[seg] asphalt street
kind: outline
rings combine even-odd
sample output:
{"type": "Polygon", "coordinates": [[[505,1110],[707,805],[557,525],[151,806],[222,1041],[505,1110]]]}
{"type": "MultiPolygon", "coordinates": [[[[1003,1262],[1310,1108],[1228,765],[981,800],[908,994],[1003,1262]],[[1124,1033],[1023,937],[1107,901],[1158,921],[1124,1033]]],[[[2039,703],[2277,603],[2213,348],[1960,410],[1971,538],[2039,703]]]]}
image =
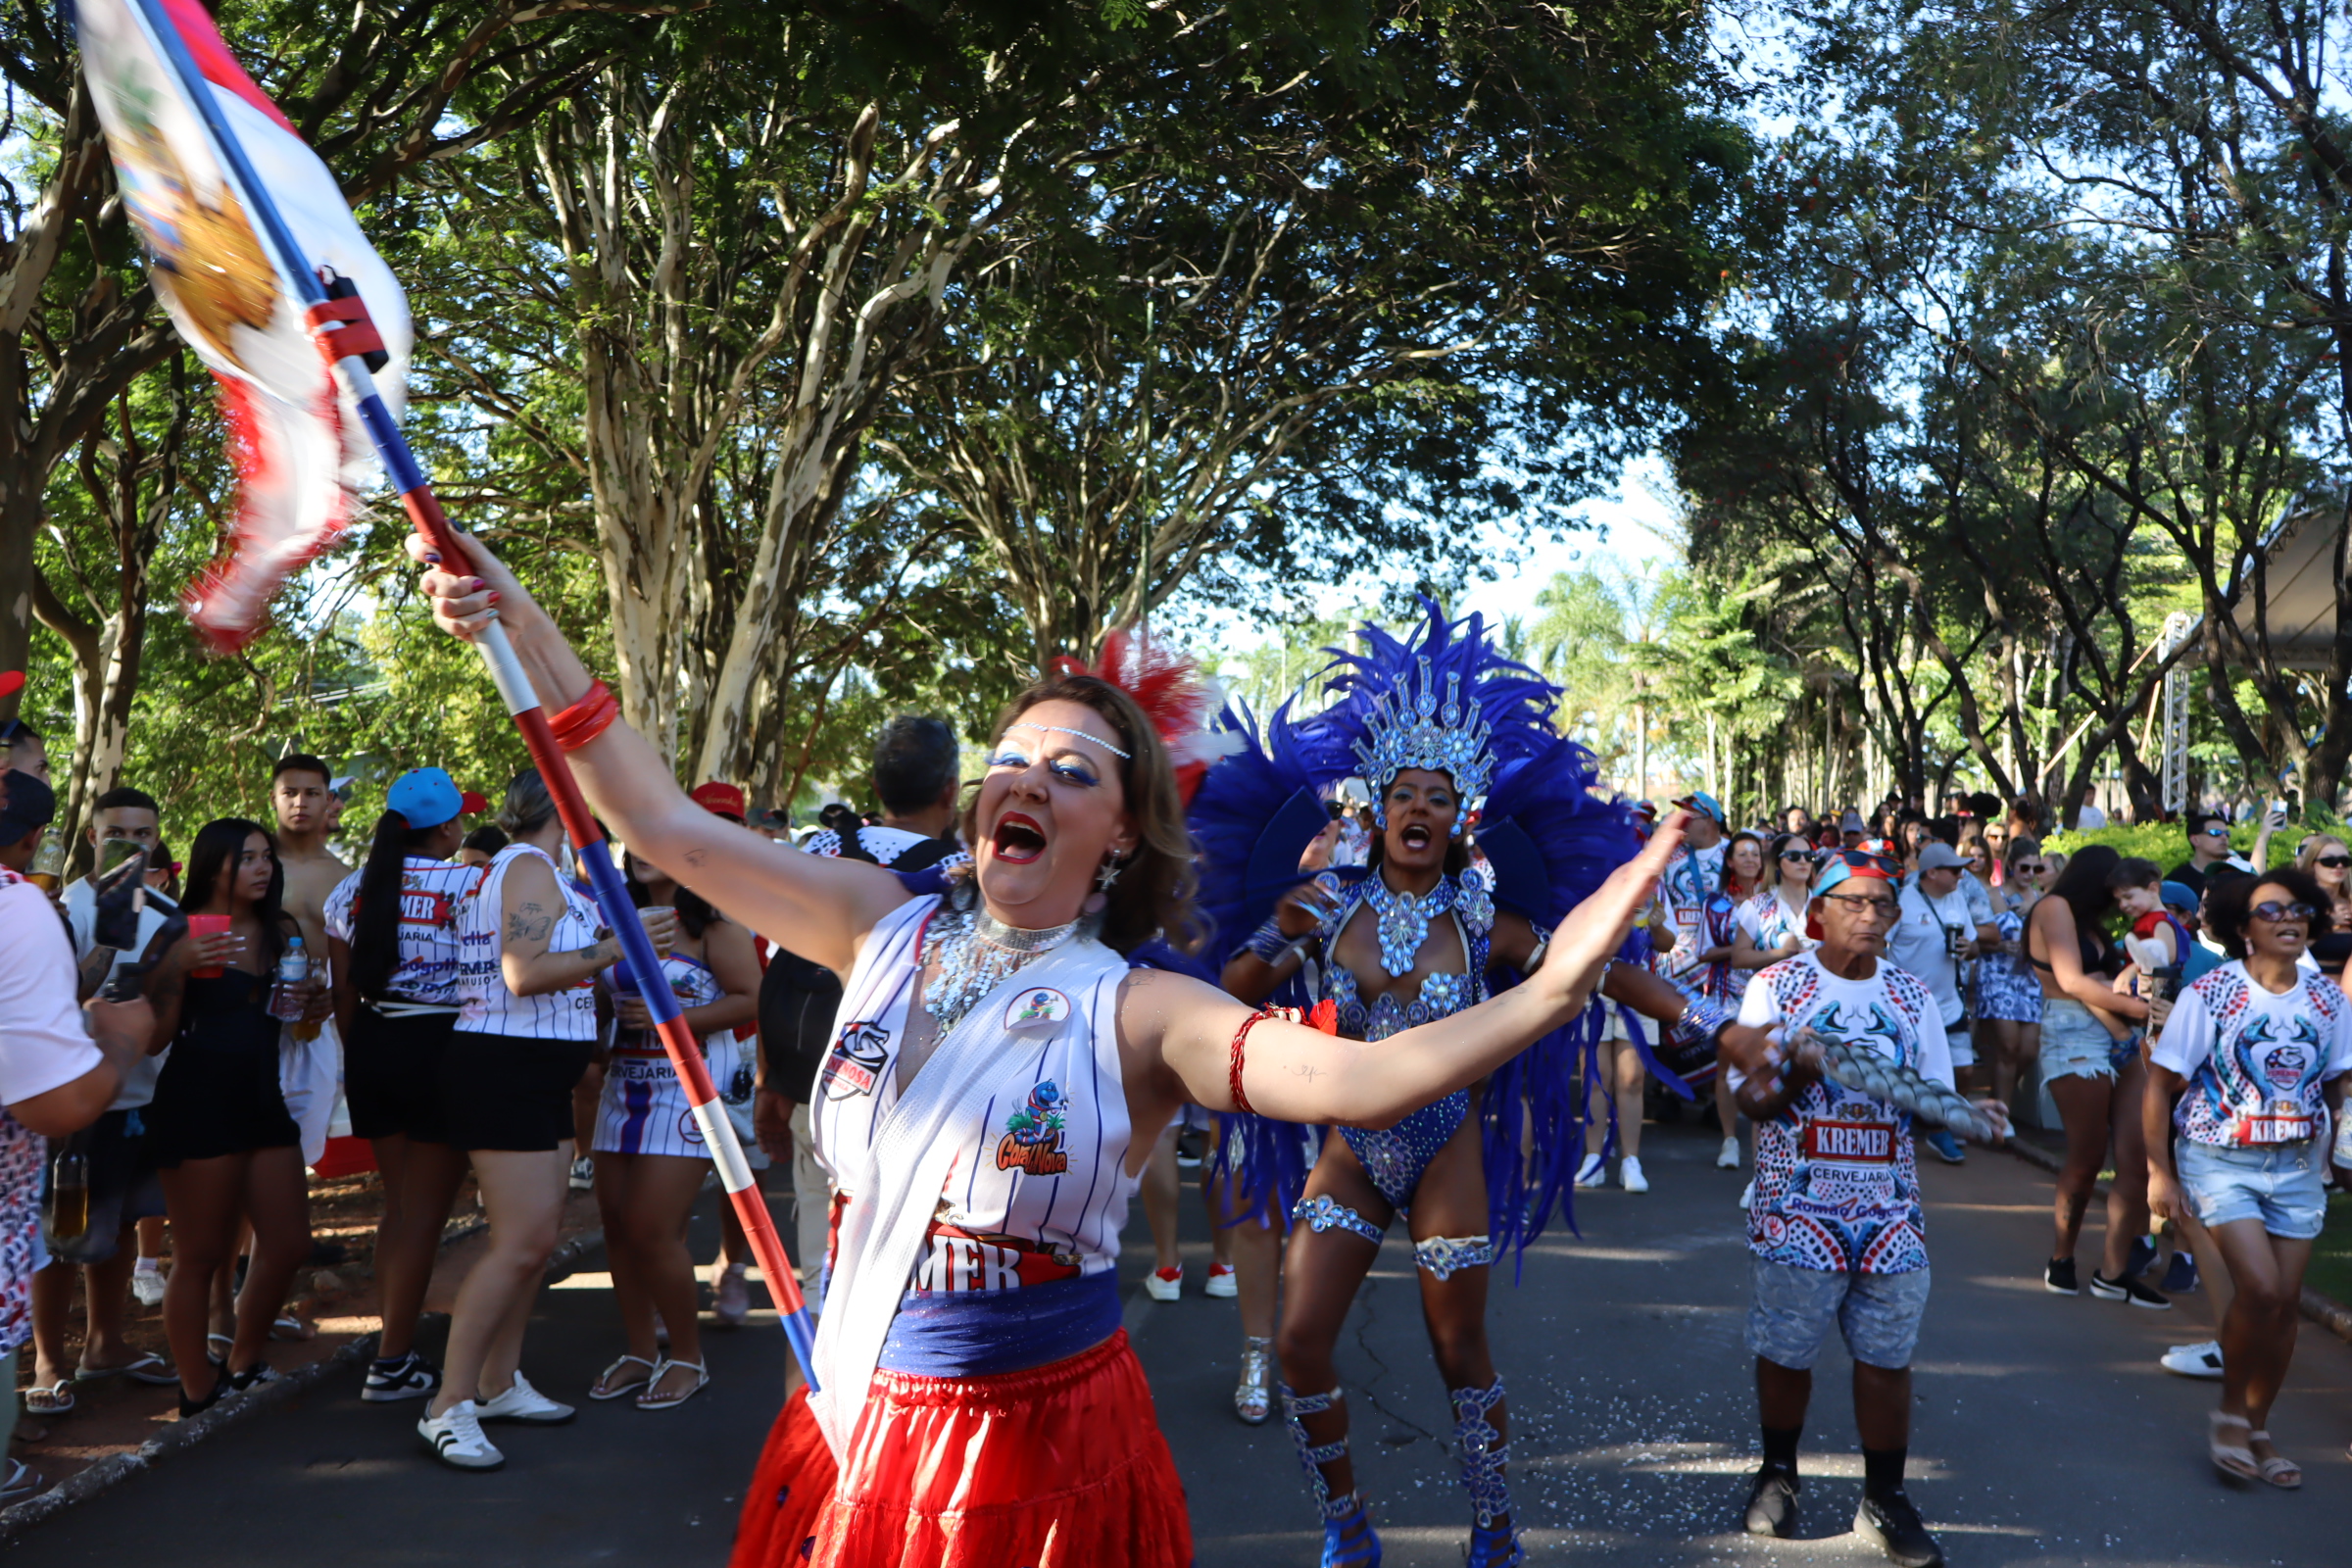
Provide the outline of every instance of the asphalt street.
{"type": "MultiPolygon", "coordinates": [[[[2207,1335],[2199,1296],[2163,1314],[2042,1291],[2049,1177],[2019,1159],[1978,1151],[1963,1169],[1927,1169],[1936,1288],[1919,1355],[1911,1485],[1954,1564],[2340,1565],[2352,1511],[2352,1348],[2307,1324],[2293,1383],[2272,1424],[2308,1476],[2300,1494],[2226,1487],[2203,1459],[2202,1433],[2214,1387],[2166,1376],[2154,1363],[2166,1344],[2207,1335]]],[[[1651,1127],[1645,1155],[1654,1191],[1580,1195],[1581,1234],[1531,1248],[1519,1286],[1499,1283],[1489,1314],[1513,1411],[1513,1484],[1535,1561],[1659,1565],[1882,1562],[1847,1532],[1859,1476],[1841,1350],[1825,1353],[1805,1446],[1804,1541],[1755,1542],[1735,1528],[1754,1451],[1749,1363],[1740,1340],[1746,1282],[1735,1175],[1709,1166],[1714,1143],[1694,1129],[1651,1127]]],[[[454,1475],[431,1462],[414,1434],[415,1405],[364,1405],[354,1377],[230,1432],[41,1527],[8,1551],[13,1568],[164,1560],[180,1568],[332,1561],[343,1568],[585,1562],[682,1568],[724,1562],[737,1502],[781,1390],[785,1348],[764,1313],[752,1328],[710,1337],[713,1386],[673,1412],[586,1404],[570,1428],[497,1432],[511,1462],[495,1475],[454,1475]]],[[[1207,1256],[1205,1222],[1188,1203],[1188,1296],[1156,1304],[1132,1290],[1149,1252],[1139,1216],[1129,1240],[1130,1323],[1190,1495],[1200,1564],[1309,1568],[1319,1542],[1305,1489],[1280,1424],[1245,1429],[1229,1411],[1238,1328],[1234,1305],[1196,1295],[1207,1256]]],[[[1361,1298],[1342,1349],[1360,1473],[1396,1568],[1460,1563],[1467,1515],[1446,1441],[1452,1423],[1423,1337],[1408,1250],[1393,1241],[1361,1298]]],[[[571,1400],[618,1347],[599,1259],[545,1295],[524,1366],[541,1388],[571,1400]]],[[[715,1250],[710,1199],[694,1224],[698,1256],[715,1250]]]]}

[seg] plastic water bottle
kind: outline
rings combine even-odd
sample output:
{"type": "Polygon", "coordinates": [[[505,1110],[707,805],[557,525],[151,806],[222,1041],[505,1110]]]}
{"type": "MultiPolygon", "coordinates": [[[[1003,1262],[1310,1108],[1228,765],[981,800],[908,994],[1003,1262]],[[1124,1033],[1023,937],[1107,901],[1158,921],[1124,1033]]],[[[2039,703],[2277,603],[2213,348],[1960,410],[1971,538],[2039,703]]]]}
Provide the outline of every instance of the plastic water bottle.
{"type": "Polygon", "coordinates": [[[289,946],[277,965],[268,1010],[272,1017],[289,1022],[299,1022],[305,1010],[304,991],[309,975],[310,963],[299,936],[289,937],[289,946]]]}

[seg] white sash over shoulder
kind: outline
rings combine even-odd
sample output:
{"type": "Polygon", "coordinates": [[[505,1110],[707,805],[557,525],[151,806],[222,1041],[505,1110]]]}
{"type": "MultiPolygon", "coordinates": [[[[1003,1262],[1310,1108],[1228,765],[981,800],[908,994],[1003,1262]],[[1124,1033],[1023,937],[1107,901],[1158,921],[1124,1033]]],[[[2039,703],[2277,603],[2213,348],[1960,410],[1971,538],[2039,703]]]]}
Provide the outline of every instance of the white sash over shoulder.
{"type": "MultiPolygon", "coordinates": [[[[810,1396],[811,1411],[838,1461],[845,1457],[889,1331],[959,1150],[977,1142],[991,1072],[1023,1070],[1004,1049],[1005,1011],[1022,992],[1044,986],[1083,996],[1108,972],[1126,970],[1125,959],[1097,941],[1075,940],[1020,969],[982,998],[946,1035],[875,1128],[865,1154],[839,1171],[851,1199],[840,1216],[835,1252],[814,1352],[822,1392],[810,1396]]],[[[934,900],[921,900],[884,918],[844,998],[840,1018],[862,1017],[916,958],[913,950],[934,900]]],[[[1060,1027],[1091,1027],[1086,1008],[1074,1008],[1060,1027]]],[[[1042,1042],[1034,1033],[1022,1043],[1031,1049],[1042,1042]]]]}

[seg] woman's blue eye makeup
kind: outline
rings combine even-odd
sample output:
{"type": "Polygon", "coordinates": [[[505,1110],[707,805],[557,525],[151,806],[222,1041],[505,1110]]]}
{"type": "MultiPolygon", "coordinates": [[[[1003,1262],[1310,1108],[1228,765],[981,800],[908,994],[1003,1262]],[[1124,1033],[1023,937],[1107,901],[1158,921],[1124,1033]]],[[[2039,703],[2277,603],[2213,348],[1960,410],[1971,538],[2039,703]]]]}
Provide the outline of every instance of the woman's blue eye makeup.
{"type": "MultiPolygon", "coordinates": [[[[1100,778],[1087,764],[1075,758],[1061,758],[1048,763],[1049,770],[1058,780],[1077,787],[1091,788],[1099,786],[1100,778]]],[[[1025,768],[1031,765],[1033,759],[1016,748],[1003,747],[989,759],[989,766],[996,767],[1025,768]]]]}

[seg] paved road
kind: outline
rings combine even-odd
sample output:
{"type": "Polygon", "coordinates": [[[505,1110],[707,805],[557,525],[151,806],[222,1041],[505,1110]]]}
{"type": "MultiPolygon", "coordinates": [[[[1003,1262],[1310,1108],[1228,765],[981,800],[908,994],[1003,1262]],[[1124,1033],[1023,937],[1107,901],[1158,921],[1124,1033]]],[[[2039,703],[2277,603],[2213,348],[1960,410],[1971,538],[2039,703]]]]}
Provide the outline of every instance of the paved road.
{"type": "MultiPolygon", "coordinates": [[[[1920,1355],[1912,1488],[1957,1564],[2311,1565],[2345,1563],[2352,1507],[2352,1348],[2311,1328],[2276,1426],[2309,1477],[2301,1495],[2227,1490],[2202,1461],[2201,1431],[2211,1387],[2166,1377],[2152,1363],[2166,1343],[2204,1336],[2195,1297],[2166,1315],[2043,1294],[2034,1273],[2045,1243],[2048,1177],[2018,1160],[1978,1152],[1964,1169],[1927,1171],[1937,1282],[1920,1355]]],[[[1828,1353],[1808,1441],[1805,1543],[1753,1542],[1730,1529],[1751,1465],[1752,1403],[1739,1332],[1745,1278],[1733,1175],[1708,1168],[1713,1144],[1688,1129],[1650,1128],[1650,1195],[1587,1194],[1579,1211],[1585,1234],[1531,1250],[1522,1286],[1498,1290],[1492,1317],[1514,1410],[1514,1483],[1537,1561],[1657,1565],[1880,1561],[1846,1534],[1858,1473],[1840,1351],[1828,1353]]],[[[414,1407],[364,1406],[348,1387],[241,1429],[45,1526],[10,1551],[11,1568],[166,1560],[180,1568],[332,1561],[342,1568],[584,1562],[681,1568],[723,1562],[736,1501],[781,1385],[781,1337],[752,1330],[710,1337],[716,1383],[678,1412],[589,1405],[571,1429],[501,1434],[512,1462],[496,1476],[455,1476],[431,1464],[413,1436],[414,1407]]],[[[1202,1567],[1307,1568],[1317,1555],[1304,1490],[1281,1427],[1242,1428],[1227,1403],[1238,1332],[1232,1304],[1191,1296],[1167,1305],[1137,1298],[1128,1313],[1191,1496],[1202,1567]]],[[[1466,1514],[1444,1441],[1451,1422],[1424,1345],[1407,1250],[1393,1244],[1364,1294],[1343,1349],[1362,1471],[1397,1568],[1459,1563],[1466,1514]]],[[[567,1397],[613,1349],[609,1300],[593,1271],[546,1294],[526,1368],[567,1397]]],[[[710,1256],[716,1235],[707,1207],[695,1223],[697,1255],[710,1256]]],[[[1189,1209],[1195,1279],[1205,1259],[1204,1230],[1189,1209]]]]}

